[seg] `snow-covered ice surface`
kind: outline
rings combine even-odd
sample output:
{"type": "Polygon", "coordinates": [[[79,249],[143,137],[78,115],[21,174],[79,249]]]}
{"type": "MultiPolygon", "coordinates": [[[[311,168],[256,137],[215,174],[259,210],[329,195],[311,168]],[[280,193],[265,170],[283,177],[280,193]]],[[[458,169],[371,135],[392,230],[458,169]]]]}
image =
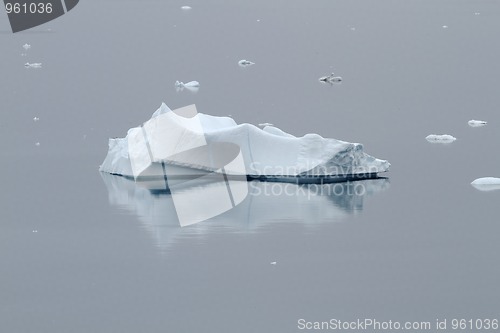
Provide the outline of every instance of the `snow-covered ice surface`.
{"type": "Polygon", "coordinates": [[[431,134],[426,137],[426,140],[430,142],[437,143],[450,143],[455,141],[457,139],[451,135],[445,134],[441,135],[431,134]]]}
{"type": "Polygon", "coordinates": [[[479,178],[474,180],[471,184],[473,186],[477,189],[482,191],[486,191],[499,190],[500,188],[500,178],[492,177],[482,177],[484,178],[479,178]]]}
{"type": "Polygon", "coordinates": [[[374,176],[389,169],[390,163],[364,153],[362,144],[324,138],[317,134],[307,134],[302,137],[296,137],[272,126],[267,126],[262,129],[250,124],[237,124],[232,118],[211,116],[197,112],[194,105],[172,111],[163,103],[149,121],[145,122],[142,126],[130,129],[125,138],[110,139],[108,153],[99,170],[105,172],[134,178],[151,177],[165,177],[165,164],[179,176],[192,174],[193,170],[204,172],[222,173],[233,176],[247,176],[260,180],[318,182],[322,181],[345,180],[354,177],[374,176]]]}
{"type": "Polygon", "coordinates": [[[487,121],[479,120],[471,120],[469,121],[468,122],[469,126],[474,127],[481,127],[486,125],[487,123],[487,121]]]}

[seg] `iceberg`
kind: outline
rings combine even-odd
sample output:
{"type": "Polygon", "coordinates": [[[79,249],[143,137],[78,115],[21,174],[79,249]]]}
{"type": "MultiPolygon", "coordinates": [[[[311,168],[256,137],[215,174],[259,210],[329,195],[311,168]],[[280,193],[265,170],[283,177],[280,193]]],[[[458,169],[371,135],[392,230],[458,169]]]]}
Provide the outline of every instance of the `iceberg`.
{"type": "Polygon", "coordinates": [[[437,143],[450,143],[456,140],[456,138],[452,136],[447,134],[441,135],[431,134],[426,137],[426,140],[430,142],[437,143]]]}
{"type": "Polygon", "coordinates": [[[199,87],[200,85],[198,81],[192,81],[185,83],[184,83],[180,81],[176,81],[175,86],[178,87],[199,87]]]}
{"type": "Polygon", "coordinates": [[[250,66],[255,64],[255,63],[244,59],[242,61],[241,59],[238,63],[239,66],[244,67],[250,66]]]}
{"type": "Polygon", "coordinates": [[[180,81],[176,81],[175,84],[176,89],[178,92],[183,90],[186,89],[192,92],[196,93],[199,89],[199,85],[200,85],[198,81],[192,81],[185,83],[184,83],[180,81]]]}
{"type": "Polygon", "coordinates": [[[22,46],[25,50],[27,50],[31,48],[31,45],[26,43],[22,46]]]}
{"type": "Polygon", "coordinates": [[[26,64],[25,62],[25,67],[28,68],[40,68],[42,67],[42,63],[31,63],[27,62],[26,64]]]}
{"type": "Polygon", "coordinates": [[[500,178],[490,177],[482,177],[484,178],[479,178],[473,181],[471,184],[473,186],[477,189],[483,191],[487,191],[496,190],[500,189],[500,178]]]}
{"type": "Polygon", "coordinates": [[[468,122],[469,126],[474,127],[479,127],[484,126],[488,123],[486,121],[478,120],[471,120],[469,121],[468,122]]]}
{"type": "Polygon", "coordinates": [[[152,179],[164,179],[167,187],[186,180],[212,175],[219,180],[222,175],[226,181],[230,179],[271,181],[301,183],[319,183],[374,178],[380,173],[389,171],[390,162],[366,154],[362,144],[324,138],[317,134],[307,134],[299,138],[271,125],[261,128],[247,123],[237,124],[231,117],[219,117],[198,113],[194,104],[172,111],[164,102],[150,119],[138,127],[130,128],[126,137],[109,139],[109,148],[106,158],[100,167],[100,171],[137,180],[152,179]]]}
{"type": "Polygon", "coordinates": [[[332,73],[328,76],[324,76],[319,78],[320,83],[321,82],[328,83],[338,83],[342,81],[342,77],[338,76],[335,76],[334,73],[332,73]]]}

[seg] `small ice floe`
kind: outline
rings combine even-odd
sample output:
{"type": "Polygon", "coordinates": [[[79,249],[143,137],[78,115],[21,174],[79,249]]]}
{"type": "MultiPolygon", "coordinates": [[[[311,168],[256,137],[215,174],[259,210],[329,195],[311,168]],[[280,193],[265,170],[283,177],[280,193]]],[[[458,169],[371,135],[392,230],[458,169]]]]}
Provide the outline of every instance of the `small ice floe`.
{"type": "Polygon", "coordinates": [[[198,81],[192,81],[185,83],[184,83],[180,81],[176,81],[175,86],[178,87],[199,87],[199,85],[200,85],[198,81]]]}
{"type": "Polygon", "coordinates": [[[278,263],[275,261],[269,263],[272,265],[276,265],[278,263]]]}
{"type": "Polygon", "coordinates": [[[22,55],[23,57],[28,55],[26,54],[28,53],[21,53],[21,57],[22,55]]]}
{"type": "Polygon", "coordinates": [[[355,27],[351,27],[350,29],[351,31],[355,31],[357,29],[355,27]]]}
{"type": "Polygon", "coordinates": [[[449,27],[447,25],[443,25],[442,27],[443,29],[447,29],[449,27]]]}
{"type": "Polygon", "coordinates": [[[484,178],[479,178],[473,181],[471,184],[473,186],[477,189],[482,191],[486,191],[499,190],[500,188],[500,178],[490,177],[482,177],[484,178]]]}
{"type": "Polygon", "coordinates": [[[274,126],[272,123],[264,122],[266,123],[259,123],[258,125],[259,127],[274,126]]]}
{"type": "Polygon", "coordinates": [[[446,134],[442,135],[431,134],[426,137],[426,140],[430,142],[437,143],[450,143],[456,140],[456,138],[451,135],[446,134]]]}
{"type": "Polygon", "coordinates": [[[27,68],[42,68],[42,63],[31,63],[27,62],[24,66],[27,68]]]}
{"type": "Polygon", "coordinates": [[[478,12],[475,12],[474,15],[476,16],[478,16],[482,13],[478,12]]]}
{"type": "Polygon", "coordinates": [[[176,80],[175,85],[177,91],[182,91],[185,89],[186,89],[192,92],[197,92],[199,89],[199,85],[200,85],[198,81],[192,81],[185,83],[176,80]]]}
{"type": "Polygon", "coordinates": [[[34,122],[38,122],[40,119],[39,118],[35,116],[33,119],[34,122]]]}
{"type": "Polygon", "coordinates": [[[471,120],[469,121],[468,122],[469,126],[474,127],[478,127],[485,126],[487,123],[487,121],[477,120],[471,120]]]}
{"type": "Polygon", "coordinates": [[[338,76],[335,76],[333,72],[328,76],[324,76],[319,78],[320,83],[321,82],[328,83],[339,83],[342,81],[342,77],[338,76]]]}
{"type": "Polygon", "coordinates": [[[238,62],[238,65],[241,67],[247,67],[255,64],[256,63],[243,59],[238,62]]]}
{"type": "Polygon", "coordinates": [[[36,230],[32,230],[33,233],[37,233],[39,231],[35,229],[36,230]]]}
{"type": "Polygon", "coordinates": [[[39,147],[37,146],[40,146],[40,142],[36,142],[35,145],[35,146],[39,147]]]}
{"type": "Polygon", "coordinates": [[[30,49],[31,47],[31,45],[26,43],[26,45],[25,43],[22,47],[26,50],[30,49]]]}
{"type": "Polygon", "coordinates": [[[190,10],[193,8],[191,7],[186,5],[181,7],[182,10],[187,10],[185,11],[190,10]]]}

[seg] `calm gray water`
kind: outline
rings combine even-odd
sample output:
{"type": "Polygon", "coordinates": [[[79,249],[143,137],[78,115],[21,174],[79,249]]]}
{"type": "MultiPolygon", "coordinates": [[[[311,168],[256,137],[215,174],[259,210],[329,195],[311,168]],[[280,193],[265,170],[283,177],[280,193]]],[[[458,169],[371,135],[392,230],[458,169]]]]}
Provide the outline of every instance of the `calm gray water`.
{"type": "Polygon", "coordinates": [[[250,1],[85,1],[58,20],[22,33],[12,34],[5,14],[0,14],[0,180],[0,332],[299,332],[297,321],[351,320],[369,318],[404,322],[487,318],[500,320],[499,213],[500,191],[480,192],[469,184],[477,177],[500,176],[499,132],[500,4],[492,1],[250,1]],[[171,197],[154,195],[125,180],[99,174],[97,169],[107,153],[107,138],[124,136],[127,130],[147,120],[163,100],[172,108],[195,103],[200,113],[231,115],[237,122],[270,123],[298,136],[309,132],[365,144],[366,152],[393,163],[387,180],[365,182],[367,193],[309,194],[307,189],[292,197],[278,193],[249,196],[239,207],[211,220],[182,229],[173,219],[171,197]],[[459,139],[450,145],[430,144],[424,138],[432,134],[451,134],[459,139]],[[199,92],[175,91],[174,81],[200,81],[199,92]],[[345,79],[340,85],[319,84],[317,78],[333,71],[345,79]],[[469,119],[488,120],[488,126],[474,129],[466,124],[469,119]],[[42,62],[42,69],[24,69],[24,62],[42,62]],[[237,63],[241,58],[256,62],[255,66],[240,68],[237,63]],[[26,42],[33,46],[26,53],[21,46],[26,42]],[[186,12],[179,7],[188,4],[193,8],[186,12]]]}

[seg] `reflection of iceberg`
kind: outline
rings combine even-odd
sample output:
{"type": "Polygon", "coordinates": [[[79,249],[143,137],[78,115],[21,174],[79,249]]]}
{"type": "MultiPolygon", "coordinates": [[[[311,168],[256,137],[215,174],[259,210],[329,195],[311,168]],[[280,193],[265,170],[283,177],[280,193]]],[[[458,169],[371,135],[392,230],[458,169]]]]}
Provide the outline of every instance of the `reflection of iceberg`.
{"type": "MultiPolygon", "coordinates": [[[[251,232],[267,226],[271,223],[282,221],[298,222],[310,225],[337,222],[350,215],[360,212],[363,208],[364,198],[381,191],[389,187],[389,181],[385,179],[377,179],[320,185],[320,184],[299,185],[287,183],[277,183],[253,181],[249,182],[242,181],[248,188],[248,195],[242,203],[220,215],[204,222],[192,225],[187,228],[180,228],[173,197],[167,190],[159,190],[155,182],[138,182],[122,177],[101,173],[103,180],[108,190],[110,204],[115,207],[126,210],[137,216],[154,238],[160,248],[165,249],[170,245],[177,242],[180,237],[204,234],[218,231],[221,227],[240,232],[251,232]]],[[[226,186],[224,182],[206,182],[200,185],[194,185],[178,190],[186,196],[194,194],[198,197],[204,196],[204,206],[219,205],[220,197],[206,195],[226,186]]]]}
{"type": "Polygon", "coordinates": [[[176,176],[210,173],[223,173],[230,176],[246,176],[250,179],[297,182],[323,182],[376,177],[377,173],[388,171],[390,164],[386,161],[375,158],[363,152],[363,146],[359,144],[324,138],[316,134],[308,134],[302,137],[296,137],[270,125],[262,129],[250,124],[236,124],[232,118],[210,116],[196,112],[194,105],[172,111],[163,103],[150,120],[146,122],[140,127],[130,129],[125,138],[110,139],[108,155],[99,169],[104,172],[140,179],[150,177],[166,177],[165,171],[175,170],[176,176]],[[234,162],[227,165],[220,163],[219,158],[226,160],[224,153],[216,154],[221,149],[211,149],[218,143],[224,143],[236,146],[240,155],[234,162]],[[205,149],[205,156],[200,158],[200,149],[205,149]]]}

